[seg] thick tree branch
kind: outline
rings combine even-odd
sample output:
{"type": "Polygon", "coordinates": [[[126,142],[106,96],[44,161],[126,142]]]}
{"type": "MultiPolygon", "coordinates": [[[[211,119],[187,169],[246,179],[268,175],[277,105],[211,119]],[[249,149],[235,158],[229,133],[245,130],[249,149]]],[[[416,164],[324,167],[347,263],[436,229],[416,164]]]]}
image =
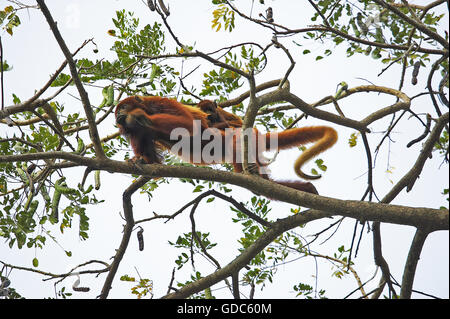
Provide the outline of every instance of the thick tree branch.
{"type": "Polygon", "coordinates": [[[75,62],[64,40],[57,27],[56,23],[53,18],[44,1],[45,0],[36,0],[48,23],[54,35],[56,40],[65,56],[75,85],[79,93],[82,103],[89,125],[89,133],[92,141],[94,145],[95,152],[97,157],[102,158],[106,158],[101,145],[99,136],[95,122],[95,117],[94,117],[88,95],[79,77],[75,62]]]}
{"type": "MultiPolygon", "coordinates": [[[[238,97],[221,102],[218,103],[218,106],[225,108],[231,106],[240,104],[241,102],[250,97],[250,91],[247,91],[238,96],[238,97]]],[[[256,86],[255,89],[255,93],[257,93],[264,90],[269,88],[278,86],[282,80],[283,79],[278,79],[276,80],[268,81],[256,86]]]]}
{"type": "Polygon", "coordinates": [[[428,231],[418,228],[416,232],[412,242],[404,269],[402,280],[400,295],[400,299],[409,299],[411,296],[417,265],[420,258],[420,254],[426,239],[429,233],[428,231]]]}
{"type": "Polygon", "coordinates": [[[362,132],[368,132],[369,130],[365,125],[358,121],[353,120],[348,118],[344,118],[335,114],[315,108],[311,106],[295,95],[291,93],[284,93],[281,99],[286,101],[292,104],[298,108],[305,113],[316,118],[331,122],[355,129],[362,132]]]}
{"type": "Polygon", "coordinates": [[[124,191],[123,196],[123,205],[124,213],[126,224],[125,224],[123,233],[122,240],[111,265],[106,279],[105,280],[99,299],[106,299],[112,286],[111,286],[114,278],[116,274],[120,263],[124,255],[127,248],[132,231],[135,224],[133,214],[131,199],[132,194],[145,184],[145,183],[151,178],[144,176],[134,182],[124,191]]]}
{"type": "Polygon", "coordinates": [[[222,171],[204,167],[172,166],[160,164],[150,164],[137,166],[130,163],[105,159],[90,158],[66,152],[40,152],[17,155],[0,155],[0,163],[9,162],[51,159],[63,159],[98,170],[128,174],[136,174],[154,177],[166,177],[198,179],[211,181],[228,183],[245,188],[253,192],[282,201],[296,205],[321,210],[333,215],[337,215],[360,219],[421,227],[428,227],[432,230],[447,230],[449,226],[449,211],[445,210],[417,207],[411,207],[380,203],[373,203],[350,200],[343,200],[302,192],[267,180],[258,176],[247,175],[238,173],[222,171]]]}

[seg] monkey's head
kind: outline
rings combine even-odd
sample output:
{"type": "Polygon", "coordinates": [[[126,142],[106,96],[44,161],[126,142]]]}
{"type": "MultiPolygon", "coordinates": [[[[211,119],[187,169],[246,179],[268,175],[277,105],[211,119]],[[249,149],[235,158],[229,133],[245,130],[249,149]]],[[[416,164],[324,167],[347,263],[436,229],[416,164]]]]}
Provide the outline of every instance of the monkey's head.
{"type": "Polygon", "coordinates": [[[197,107],[201,109],[204,112],[211,115],[211,114],[215,114],[217,111],[217,105],[215,101],[207,100],[201,100],[197,105],[197,107]]]}
{"type": "Polygon", "coordinates": [[[207,100],[201,100],[197,105],[197,107],[201,109],[204,112],[208,114],[208,120],[212,122],[216,122],[220,121],[220,118],[217,112],[217,104],[215,101],[207,100]]]}
{"type": "Polygon", "coordinates": [[[143,130],[141,129],[150,128],[152,123],[148,116],[142,99],[137,96],[133,96],[125,99],[120,102],[117,106],[115,111],[116,123],[120,129],[122,133],[127,135],[135,133],[143,130]]]}

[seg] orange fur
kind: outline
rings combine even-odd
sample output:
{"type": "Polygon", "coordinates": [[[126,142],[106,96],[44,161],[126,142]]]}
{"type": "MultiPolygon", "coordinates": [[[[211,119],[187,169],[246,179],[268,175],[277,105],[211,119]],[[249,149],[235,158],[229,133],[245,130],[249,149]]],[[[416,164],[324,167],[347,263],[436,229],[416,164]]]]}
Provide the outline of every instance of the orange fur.
{"type": "Polygon", "coordinates": [[[239,128],[237,127],[242,127],[243,123],[241,118],[234,114],[226,111],[222,108],[218,106],[214,101],[207,100],[203,100],[198,103],[197,107],[201,109],[203,112],[208,114],[207,118],[209,127],[213,127],[215,128],[222,129],[232,127],[239,128]]]}
{"type": "MultiPolygon", "coordinates": [[[[210,128],[216,128],[215,135],[222,140],[223,149],[221,155],[226,153],[227,148],[232,150],[232,159],[226,158],[224,154],[219,162],[231,162],[236,172],[242,172],[242,165],[239,157],[240,149],[242,119],[237,116],[227,112],[220,108],[213,102],[207,100],[200,102],[197,107],[184,105],[175,100],[156,96],[146,97],[133,96],[125,99],[118,104],[115,111],[117,124],[122,134],[128,137],[137,159],[141,158],[147,163],[161,163],[161,150],[170,149],[179,140],[170,140],[169,136],[172,130],[178,128],[185,128],[189,133],[189,138],[193,141],[194,128],[193,123],[194,119],[200,121],[200,129],[201,133],[210,128]]],[[[263,134],[253,128],[254,135],[250,143],[259,147],[259,142],[264,142],[269,146],[271,138],[276,138],[278,143],[278,150],[287,149],[309,143],[316,142],[313,146],[302,153],[295,163],[294,167],[298,176],[307,179],[313,179],[321,177],[310,176],[301,172],[301,166],[308,160],[332,146],[337,141],[337,134],[335,130],[326,126],[316,126],[290,129],[280,132],[274,132],[263,134]]],[[[303,191],[318,193],[311,183],[299,181],[275,181],[280,184],[303,191]]],[[[191,148],[189,157],[184,159],[195,164],[204,164],[203,159],[195,160],[195,148],[191,148]]],[[[263,163],[257,158],[256,165],[261,176],[268,179],[268,175],[260,169],[267,164],[263,163]]],[[[201,151],[205,149],[209,141],[201,141],[201,151]]],[[[265,150],[256,150],[258,156],[265,150]]]]}

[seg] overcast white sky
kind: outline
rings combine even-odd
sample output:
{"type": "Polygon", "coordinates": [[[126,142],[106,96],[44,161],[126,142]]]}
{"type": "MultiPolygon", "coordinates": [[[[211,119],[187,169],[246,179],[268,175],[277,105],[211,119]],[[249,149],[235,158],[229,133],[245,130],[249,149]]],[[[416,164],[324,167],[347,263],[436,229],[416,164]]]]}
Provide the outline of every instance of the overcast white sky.
{"type": "MultiPolygon", "coordinates": [[[[40,270],[62,273],[83,262],[93,259],[109,261],[120,242],[123,222],[120,217],[122,192],[133,179],[127,176],[102,172],[102,187],[98,197],[106,200],[104,204],[88,208],[91,225],[90,240],[82,242],[77,237],[77,223],[54,243],[49,239],[44,250],[10,248],[0,243],[0,259],[13,264],[30,267],[35,256],[40,260],[40,270]],[[71,250],[74,256],[67,259],[63,250],[71,250]]],[[[296,37],[303,47],[292,46],[292,39],[280,39],[291,51],[298,62],[290,77],[291,91],[309,103],[334,93],[338,82],[346,81],[351,87],[368,83],[358,78],[364,78],[378,85],[397,87],[400,67],[394,66],[381,76],[377,76],[382,66],[365,57],[345,58],[345,48],[337,48],[334,55],[318,62],[313,59],[331,45],[326,46],[296,37]],[[306,57],[300,54],[306,48],[314,53],[306,57]]],[[[1,30],[5,58],[14,70],[5,73],[5,89],[6,105],[12,105],[12,92],[24,100],[28,98],[48,80],[49,75],[59,67],[64,58],[42,14],[37,9],[20,13],[22,25],[14,31],[13,38],[1,30]]],[[[47,0],[47,4],[69,48],[73,51],[86,39],[94,38],[100,52],[95,56],[91,46],[84,49],[78,57],[114,59],[114,54],[109,50],[114,39],[107,35],[107,30],[113,28],[112,20],[117,10],[133,11],[141,20],[141,26],[161,21],[157,15],[149,11],[142,1],[99,0],[95,1],[67,1],[47,0]]],[[[153,279],[155,296],[163,296],[166,292],[176,257],[180,252],[169,248],[167,241],[175,241],[179,233],[191,231],[188,211],[174,221],[144,224],[145,250],[139,253],[134,234],[113,285],[110,298],[130,298],[131,284],[118,281],[122,274],[138,277],[136,268],[142,277],[153,279]]],[[[206,52],[234,43],[253,41],[265,44],[270,43],[271,33],[237,19],[238,30],[230,34],[224,32],[216,33],[211,30],[212,6],[209,1],[171,1],[169,22],[182,42],[206,52]]],[[[365,154],[361,140],[357,147],[349,149],[347,140],[354,131],[336,126],[340,137],[333,149],[321,155],[329,169],[323,178],[315,183],[321,195],[343,199],[360,199],[365,189],[367,168],[365,154]]],[[[378,156],[374,172],[374,182],[378,197],[382,198],[387,192],[412,166],[416,158],[420,143],[407,150],[403,146],[412,139],[408,131],[416,132],[417,121],[408,121],[394,132],[392,142],[384,145],[378,156]]],[[[446,299],[449,295],[448,261],[448,231],[432,233],[427,240],[418,267],[414,288],[446,299]]],[[[197,230],[208,232],[219,245],[211,252],[224,266],[238,254],[240,231],[229,219],[234,214],[216,198],[213,205],[201,204],[196,215],[197,230]]],[[[448,165],[441,165],[441,158],[434,156],[427,164],[412,192],[402,192],[393,203],[402,205],[434,207],[448,205],[440,192],[448,186],[448,165]]],[[[133,201],[136,220],[150,216],[153,212],[164,214],[173,213],[194,197],[191,186],[174,181],[160,187],[149,204],[146,195],[134,194],[133,201]]],[[[316,265],[314,258],[305,258],[280,266],[272,284],[268,284],[263,291],[256,291],[256,298],[293,298],[295,294],[291,287],[298,282],[315,285],[316,265]]],[[[394,277],[400,282],[410,242],[414,233],[414,228],[382,224],[383,252],[394,277]]],[[[265,1],[274,8],[274,18],[293,28],[309,24],[310,8],[302,1],[265,1]]],[[[14,270],[11,275],[12,284],[24,297],[37,298],[54,296],[53,281],[43,282],[39,275],[14,270]]],[[[393,99],[373,94],[353,96],[341,102],[340,106],[348,117],[361,119],[378,108],[393,104],[393,99]]],[[[318,259],[318,289],[326,289],[326,296],[340,298],[356,287],[355,279],[350,275],[340,280],[330,276],[333,270],[328,262],[318,259]]],[[[371,233],[364,232],[355,267],[364,282],[374,274],[371,233]]],[[[337,235],[323,245],[315,245],[313,249],[324,254],[333,254],[341,244],[349,248],[355,220],[346,219],[337,235]]],[[[289,65],[285,55],[272,49],[269,53],[268,67],[257,78],[257,83],[282,77],[289,65]]],[[[292,165],[297,152],[281,153],[271,168],[274,176],[286,179],[293,177],[292,165]]],[[[74,293],[75,298],[92,298],[99,294],[105,275],[97,277],[87,276],[82,278],[81,285],[91,287],[90,293],[74,293]]],[[[188,86],[200,87],[203,72],[212,68],[204,62],[188,60],[183,64],[186,73],[202,63],[202,68],[189,79],[188,86]]],[[[332,222],[328,220],[311,223],[295,231],[303,236],[313,234],[332,222]]],[[[292,205],[273,203],[270,218],[274,219],[289,216],[292,205]]],[[[371,149],[375,148],[386,125],[385,120],[372,124],[371,149]]],[[[57,99],[64,102],[67,110],[81,110],[81,104],[66,93],[57,99]]],[[[196,261],[197,269],[206,277],[214,268],[199,257],[196,261]]],[[[419,76],[419,86],[406,85],[404,92],[411,96],[424,89],[424,79],[419,76]]],[[[414,102],[413,107],[418,114],[429,109],[429,101],[425,98],[414,102]]],[[[116,129],[111,121],[99,126],[100,136],[114,133],[116,129]]],[[[234,197],[241,201],[248,201],[252,194],[235,186],[234,197]]],[[[177,272],[176,280],[183,282],[189,278],[190,264],[177,272]]],[[[89,89],[91,104],[98,105],[102,98],[99,90],[89,89]]],[[[220,282],[213,291],[214,296],[232,297],[220,282]]],[[[69,184],[75,186],[81,178],[80,170],[71,169],[69,184]]],[[[265,9],[255,1],[253,16],[265,9]]],[[[169,50],[175,46],[167,33],[166,42],[169,50]]],[[[4,138],[7,127],[0,125],[0,136],[4,138]]],[[[367,287],[368,292],[379,282],[377,278],[367,287]]],[[[62,283],[68,288],[73,284],[74,278],[62,283]]],[[[310,118],[308,126],[323,122],[310,118]]],[[[238,1],[239,5],[249,5],[252,1],[238,1]]],[[[174,60],[173,65],[180,68],[182,62],[174,60]]],[[[1,9],[8,4],[5,0],[0,0],[1,9]]],[[[57,227],[49,228],[58,233],[57,227]]]]}

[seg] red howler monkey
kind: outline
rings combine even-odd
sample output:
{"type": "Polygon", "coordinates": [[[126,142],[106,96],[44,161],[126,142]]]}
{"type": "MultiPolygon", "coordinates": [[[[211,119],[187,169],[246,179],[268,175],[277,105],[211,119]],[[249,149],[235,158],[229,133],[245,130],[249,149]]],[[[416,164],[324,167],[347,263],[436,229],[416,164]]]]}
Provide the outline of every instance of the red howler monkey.
{"type": "MultiPolygon", "coordinates": [[[[162,163],[161,150],[170,149],[181,140],[171,136],[171,132],[176,129],[184,129],[188,138],[193,141],[197,132],[213,131],[213,136],[222,140],[223,154],[231,147],[233,154],[232,159],[221,156],[220,163],[231,162],[236,172],[242,172],[242,162],[240,158],[240,138],[242,122],[240,118],[217,107],[211,109],[211,101],[201,101],[198,107],[184,105],[175,100],[157,96],[142,97],[138,96],[132,96],[121,101],[117,106],[115,111],[116,121],[121,133],[129,139],[135,155],[134,161],[142,159],[147,163],[162,163]]],[[[258,145],[261,141],[268,145],[276,138],[277,144],[277,150],[287,149],[309,143],[316,142],[313,146],[303,152],[295,162],[294,167],[296,174],[305,179],[315,179],[321,176],[309,176],[301,171],[301,166],[311,158],[331,147],[337,140],[337,134],[335,130],[326,126],[314,126],[312,127],[294,128],[279,132],[271,132],[263,134],[254,129],[255,137],[249,144],[254,143],[258,145]]],[[[202,156],[198,156],[195,152],[203,153],[208,147],[209,141],[201,140],[200,149],[195,150],[194,143],[190,143],[189,158],[180,153],[176,153],[194,164],[212,164],[204,161],[202,156]]],[[[299,190],[317,194],[315,187],[310,182],[294,181],[274,181],[278,183],[299,190]]],[[[261,167],[267,165],[260,162],[257,157],[256,164],[260,169],[260,176],[269,179],[268,175],[261,171],[261,167]]],[[[264,150],[257,149],[258,155],[264,150]]]]}

